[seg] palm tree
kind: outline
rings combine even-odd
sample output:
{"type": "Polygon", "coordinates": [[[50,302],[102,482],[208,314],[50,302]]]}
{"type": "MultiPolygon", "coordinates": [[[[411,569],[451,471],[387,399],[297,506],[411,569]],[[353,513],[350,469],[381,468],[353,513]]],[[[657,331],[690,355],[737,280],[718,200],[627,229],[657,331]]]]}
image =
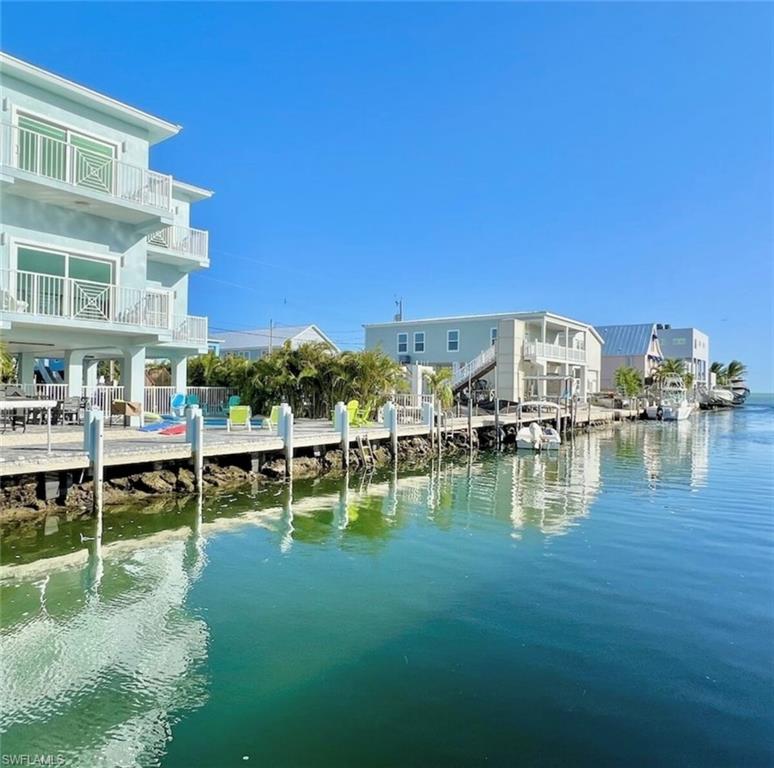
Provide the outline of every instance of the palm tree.
{"type": "Polygon", "coordinates": [[[437,398],[442,409],[447,410],[452,407],[453,401],[453,394],[451,386],[452,373],[450,368],[443,367],[435,370],[431,373],[426,373],[424,377],[430,392],[437,398]]]}
{"type": "Polygon", "coordinates": [[[671,376],[677,376],[684,377],[686,372],[685,369],[685,364],[683,360],[673,358],[669,359],[669,358],[662,361],[655,373],[655,379],[659,382],[663,382],[666,377],[671,376]]]}
{"type": "Polygon", "coordinates": [[[726,368],[725,373],[727,380],[730,381],[743,378],[746,374],[747,370],[745,365],[740,361],[732,359],[726,368]]]}
{"type": "Polygon", "coordinates": [[[717,385],[725,385],[727,382],[727,370],[722,362],[713,362],[710,367],[710,372],[714,374],[716,378],[715,378],[717,385]]]}
{"type": "Polygon", "coordinates": [[[6,382],[10,381],[15,377],[16,369],[15,360],[13,356],[8,352],[7,347],[4,343],[0,342],[0,381],[6,382]]]}
{"type": "Polygon", "coordinates": [[[642,376],[636,368],[624,366],[620,366],[615,373],[615,382],[617,390],[625,397],[630,398],[635,397],[640,394],[643,384],[642,376]]]}

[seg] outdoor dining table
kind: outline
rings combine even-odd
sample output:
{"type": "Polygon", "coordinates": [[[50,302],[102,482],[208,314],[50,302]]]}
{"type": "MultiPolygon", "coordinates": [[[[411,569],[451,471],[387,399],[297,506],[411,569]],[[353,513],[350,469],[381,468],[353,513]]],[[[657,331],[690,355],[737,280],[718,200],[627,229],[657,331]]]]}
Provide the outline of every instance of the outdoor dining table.
{"type": "Polygon", "coordinates": [[[25,398],[13,399],[0,400],[0,411],[21,409],[24,410],[47,410],[47,416],[46,421],[47,429],[47,453],[51,454],[51,411],[58,406],[58,400],[40,400],[25,398]]]}

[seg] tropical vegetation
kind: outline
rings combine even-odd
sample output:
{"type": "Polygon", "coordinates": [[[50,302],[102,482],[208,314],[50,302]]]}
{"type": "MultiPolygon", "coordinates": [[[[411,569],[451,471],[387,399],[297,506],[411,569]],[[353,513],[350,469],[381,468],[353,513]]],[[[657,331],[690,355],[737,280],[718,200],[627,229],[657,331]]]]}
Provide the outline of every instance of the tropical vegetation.
{"type": "Polygon", "coordinates": [[[641,393],[643,385],[643,380],[640,372],[635,367],[621,366],[615,372],[615,382],[616,388],[621,395],[628,398],[635,397],[641,393]]]}
{"type": "Polygon", "coordinates": [[[740,360],[731,360],[727,366],[720,362],[713,362],[710,367],[710,371],[715,374],[717,384],[723,386],[730,384],[735,379],[742,379],[746,374],[747,370],[745,365],[740,360]]]}
{"type": "Polygon", "coordinates": [[[683,360],[675,358],[669,358],[662,361],[655,373],[654,377],[657,383],[663,383],[666,378],[672,376],[677,376],[681,377],[686,388],[691,389],[695,382],[695,378],[694,374],[686,370],[685,363],[683,360]]]}
{"type": "Polygon", "coordinates": [[[441,367],[430,373],[426,373],[424,378],[428,388],[429,392],[437,398],[442,409],[447,410],[452,407],[454,399],[451,385],[452,373],[450,368],[441,367]]]}
{"type": "Polygon", "coordinates": [[[6,345],[0,342],[0,381],[5,382],[11,381],[15,378],[16,370],[15,358],[9,353],[6,345]]]}
{"type": "Polygon", "coordinates": [[[191,359],[188,366],[188,385],[193,386],[221,386],[235,388],[244,402],[250,404],[255,413],[268,414],[272,406],[284,401],[289,403],[297,416],[313,418],[327,418],[338,401],[358,400],[362,411],[372,417],[393,392],[405,389],[405,380],[402,368],[380,350],[350,351],[332,353],[327,345],[315,343],[304,344],[294,349],[287,343],[257,360],[251,361],[235,356],[218,357],[213,353],[191,359]]]}

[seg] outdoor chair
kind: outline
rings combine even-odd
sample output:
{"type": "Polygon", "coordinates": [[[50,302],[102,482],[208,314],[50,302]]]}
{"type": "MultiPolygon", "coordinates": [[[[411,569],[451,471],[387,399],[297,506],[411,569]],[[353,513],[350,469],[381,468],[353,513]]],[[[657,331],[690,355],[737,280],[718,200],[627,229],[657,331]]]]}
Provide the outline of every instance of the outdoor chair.
{"type": "Polygon", "coordinates": [[[251,410],[249,406],[244,406],[238,405],[230,408],[227,420],[227,431],[231,432],[233,427],[245,427],[247,431],[251,431],[252,427],[251,422],[251,410]]]}
{"type": "Polygon", "coordinates": [[[266,428],[271,429],[276,429],[278,428],[280,412],[280,406],[272,406],[272,408],[269,417],[265,420],[266,428]]]}
{"type": "Polygon", "coordinates": [[[359,401],[353,399],[348,402],[346,408],[347,408],[348,420],[350,425],[358,427],[363,426],[369,423],[365,410],[360,408],[359,401]]]}

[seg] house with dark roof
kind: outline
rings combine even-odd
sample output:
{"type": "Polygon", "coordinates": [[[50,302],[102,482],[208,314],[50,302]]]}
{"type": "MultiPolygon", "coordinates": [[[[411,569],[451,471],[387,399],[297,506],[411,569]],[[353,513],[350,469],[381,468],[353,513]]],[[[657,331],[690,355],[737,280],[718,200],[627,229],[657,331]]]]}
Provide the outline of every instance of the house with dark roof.
{"type": "Polygon", "coordinates": [[[313,324],[297,326],[276,326],[224,333],[219,341],[219,356],[233,355],[243,357],[250,360],[259,359],[273,350],[281,347],[288,341],[294,350],[305,343],[321,343],[326,345],[334,352],[340,352],[339,347],[317,326],[313,324]]]}
{"type": "Polygon", "coordinates": [[[596,326],[598,332],[604,340],[601,365],[602,373],[602,390],[615,390],[615,371],[621,367],[632,367],[639,371],[645,380],[651,378],[664,357],[662,351],[658,334],[658,327],[656,323],[596,326]]]}

